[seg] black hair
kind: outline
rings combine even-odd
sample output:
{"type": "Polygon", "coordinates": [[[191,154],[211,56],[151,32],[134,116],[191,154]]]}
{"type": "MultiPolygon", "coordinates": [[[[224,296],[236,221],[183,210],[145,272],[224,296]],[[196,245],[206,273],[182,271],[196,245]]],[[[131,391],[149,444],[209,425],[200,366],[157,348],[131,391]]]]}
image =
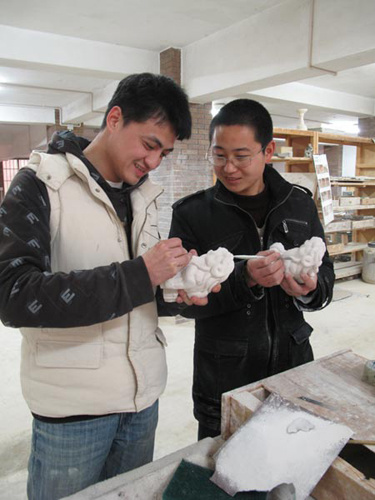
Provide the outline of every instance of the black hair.
{"type": "Polygon", "coordinates": [[[131,75],[121,80],[117,88],[108,105],[101,128],[103,130],[106,126],[106,120],[109,112],[115,106],[120,106],[122,113],[125,126],[132,121],[142,123],[152,118],[156,119],[160,123],[167,122],[170,124],[179,140],[188,139],[191,135],[191,131],[192,121],[187,96],[183,89],[170,78],[165,76],[148,73],[140,73],[131,75]]]}
{"type": "Polygon", "coordinates": [[[238,99],[230,102],[222,107],[212,120],[209,129],[209,141],[212,142],[213,135],[216,127],[222,125],[226,126],[235,125],[243,125],[251,128],[254,132],[255,140],[261,144],[263,149],[266,147],[273,137],[273,126],[272,119],[268,111],[263,105],[256,101],[248,99],[238,99]]]}

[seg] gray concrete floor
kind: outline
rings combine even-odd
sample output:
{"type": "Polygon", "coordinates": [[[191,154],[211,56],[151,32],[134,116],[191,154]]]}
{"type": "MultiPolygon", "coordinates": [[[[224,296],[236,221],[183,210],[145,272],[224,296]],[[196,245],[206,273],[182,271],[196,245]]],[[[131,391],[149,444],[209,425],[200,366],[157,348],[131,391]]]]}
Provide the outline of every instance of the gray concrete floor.
{"type": "MultiPolygon", "coordinates": [[[[26,500],[25,486],[27,474],[26,467],[29,448],[31,417],[22,397],[19,380],[20,335],[18,331],[7,328],[0,324],[0,363],[2,374],[0,381],[0,467],[0,500],[26,500]]],[[[160,401],[160,415],[156,438],[155,460],[196,442],[197,426],[192,414],[191,390],[192,372],[192,355],[194,335],[194,326],[192,321],[176,322],[176,318],[163,318],[160,323],[169,343],[167,351],[169,374],[167,388],[160,401]]],[[[349,349],[369,359],[375,359],[375,285],[367,284],[358,279],[337,284],[335,288],[335,300],[329,307],[321,311],[306,314],[306,319],[313,327],[312,343],[316,359],[343,349],[349,349]]]]}

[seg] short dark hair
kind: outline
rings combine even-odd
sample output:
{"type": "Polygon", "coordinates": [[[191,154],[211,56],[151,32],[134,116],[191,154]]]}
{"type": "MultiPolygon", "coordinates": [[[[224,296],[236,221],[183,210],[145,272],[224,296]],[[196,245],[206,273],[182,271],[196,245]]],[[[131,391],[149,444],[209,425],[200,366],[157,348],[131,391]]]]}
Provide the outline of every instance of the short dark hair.
{"type": "Polygon", "coordinates": [[[222,125],[226,126],[231,125],[243,125],[251,128],[254,132],[255,140],[261,144],[264,149],[273,137],[273,126],[272,119],[268,111],[263,105],[256,101],[248,99],[238,99],[230,102],[222,107],[212,120],[209,129],[209,139],[211,144],[213,136],[216,127],[222,125]]]}
{"type": "Polygon", "coordinates": [[[191,127],[192,121],[187,96],[183,89],[170,78],[165,76],[148,73],[140,73],[131,75],[121,80],[117,88],[108,105],[101,128],[103,130],[106,126],[106,120],[109,112],[115,106],[119,106],[121,109],[125,125],[133,121],[141,123],[153,118],[157,119],[159,123],[167,122],[171,125],[176,135],[178,140],[188,139],[191,135],[191,127]]]}

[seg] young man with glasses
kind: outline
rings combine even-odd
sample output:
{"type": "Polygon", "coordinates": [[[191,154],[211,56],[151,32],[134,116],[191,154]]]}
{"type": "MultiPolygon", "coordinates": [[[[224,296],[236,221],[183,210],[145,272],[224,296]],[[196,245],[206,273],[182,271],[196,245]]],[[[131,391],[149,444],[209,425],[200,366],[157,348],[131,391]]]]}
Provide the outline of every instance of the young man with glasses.
{"type": "Polygon", "coordinates": [[[275,150],[272,120],[267,110],[258,102],[240,98],[224,106],[211,122],[209,136],[211,144],[208,159],[213,166],[217,179],[215,186],[182,199],[174,205],[170,237],[180,237],[186,249],[197,249],[199,255],[223,246],[234,254],[260,254],[262,259],[237,262],[234,270],[219,292],[209,297],[209,303],[205,308],[187,307],[182,314],[195,320],[194,375],[193,386],[194,414],[199,423],[198,439],[218,435],[220,431],[222,393],[310,361],[313,355],[309,340],[312,329],[304,319],[302,311],[313,311],[327,306],[331,300],[334,280],[333,267],[327,252],[316,276],[303,275],[302,285],[285,273],[283,262],[277,253],[268,250],[272,243],[281,241],[287,249],[299,246],[306,240],[314,236],[325,238],[315,204],[308,190],[288,183],[269,163],[275,150]]]}

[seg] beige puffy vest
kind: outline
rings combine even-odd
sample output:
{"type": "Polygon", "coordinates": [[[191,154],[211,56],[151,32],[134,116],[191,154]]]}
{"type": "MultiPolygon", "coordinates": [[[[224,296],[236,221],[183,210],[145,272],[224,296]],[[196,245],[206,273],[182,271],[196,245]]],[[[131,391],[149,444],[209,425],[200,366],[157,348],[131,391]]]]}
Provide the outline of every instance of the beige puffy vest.
{"type": "MultiPolygon", "coordinates": [[[[23,328],[21,379],[23,394],[32,412],[43,416],[58,417],[77,415],[101,415],[110,413],[139,411],[153,404],[165,388],[167,373],[165,354],[165,339],[157,324],[157,310],[155,301],[136,308],[131,312],[121,317],[88,327],[68,328],[23,328]]],[[[89,269],[129,259],[126,236],[123,226],[106,194],[91,177],[83,163],[73,155],[52,155],[34,152],[31,156],[29,166],[35,170],[38,178],[44,182],[47,187],[51,205],[50,227],[51,231],[51,264],[53,272],[89,269]]],[[[156,199],[163,190],[147,180],[131,193],[133,212],[132,236],[133,256],[139,256],[155,244],[158,238],[156,199]]],[[[71,290],[62,291],[65,300],[69,300],[71,290]]]]}

